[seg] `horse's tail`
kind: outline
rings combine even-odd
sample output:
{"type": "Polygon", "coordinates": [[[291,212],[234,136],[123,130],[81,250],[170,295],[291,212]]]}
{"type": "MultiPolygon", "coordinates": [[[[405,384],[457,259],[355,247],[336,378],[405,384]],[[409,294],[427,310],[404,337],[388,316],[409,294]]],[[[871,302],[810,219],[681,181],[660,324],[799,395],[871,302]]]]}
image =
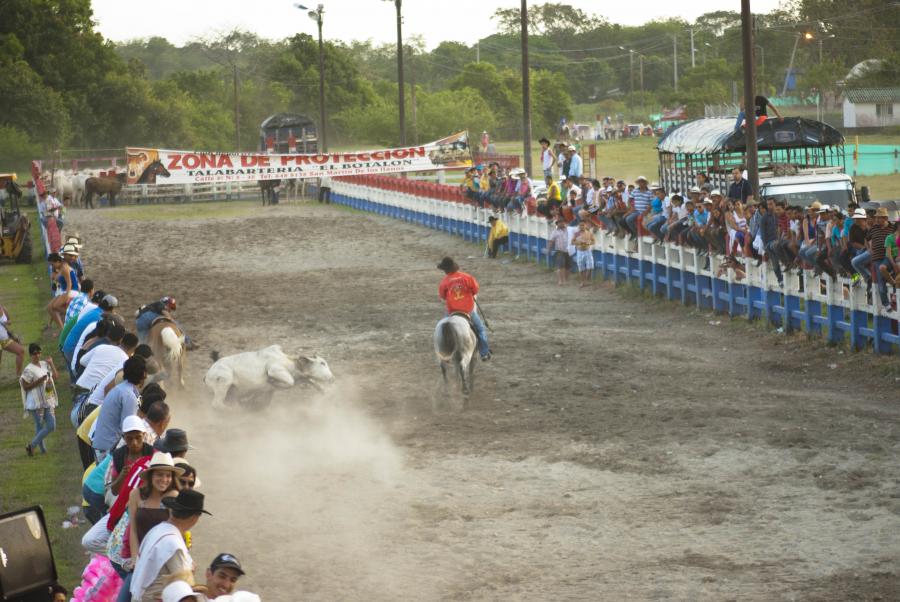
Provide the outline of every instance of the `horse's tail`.
{"type": "Polygon", "coordinates": [[[166,360],[170,365],[174,365],[179,359],[183,351],[184,337],[178,335],[173,328],[167,326],[161,330],[160,335],[161,340],[166,351],[166,360]]]}
{"type": "Polygon", "coordinates": [[[212,350],[210,353],[210,357],[213,362],[217,362],[220,358],[221,357],[220,353],[216,350],[212,350]]]}
{"type": "Polygon", "coordinates": [[[439,350],[442,356],[448,357],[456,351],[457,346],[455,342],[455,336],[453,327],[449,319],[442,320],[441,329],[441,335],[439,343],[439,350]]]}

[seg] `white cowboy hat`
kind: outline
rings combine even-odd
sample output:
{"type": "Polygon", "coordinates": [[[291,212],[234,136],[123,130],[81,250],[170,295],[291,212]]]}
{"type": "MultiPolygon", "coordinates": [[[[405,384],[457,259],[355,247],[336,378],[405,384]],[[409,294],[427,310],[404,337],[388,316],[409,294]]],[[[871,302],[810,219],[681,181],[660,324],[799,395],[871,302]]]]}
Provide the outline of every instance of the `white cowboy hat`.
{"type": "Polygon", "coordinates": [[[74,236],[70,236],[66,238],[65,245],[71,245],[80,250],[83,246],[80,242],[78,238],[74,236]]]}
{"type": "Polygon", "coordinates": [[[648,182],[648,179],[644,176],[638,176],[635,180],[635,182],[639,182],[641,181],[648,182]]]}
{"type": "Polygon", "coordinates": [[[79,256],[79,252],[75,246],[69,243],[63,245],[62,254],[67,255],[79,256]]]}
{"type": "Polygon", "coordinates": [[[709,196],[723,196],[722,192],[718,189],[715,189],[711,191],[709,196]]]}
{"type": "Polygon", "coordinates": [[[694,186],[690,188],[688,192],[692,194],[697,193],[695,194],[699,194],[701,193],[701,189],[699,187],[695,186],[694,186]]]}
{"type": "Polygon", "coordinates": [[[824,203],[817,211],[817,213],[824,213],[829,212],[831,211],[831,207],[829,205],[825,204],[824,203]]]}
{"type": "Polygon", "coordinates": [[[865,210],[861,208],[857,208],[852,215],[852,219],[866,219],[868,216],[865,210]]]}

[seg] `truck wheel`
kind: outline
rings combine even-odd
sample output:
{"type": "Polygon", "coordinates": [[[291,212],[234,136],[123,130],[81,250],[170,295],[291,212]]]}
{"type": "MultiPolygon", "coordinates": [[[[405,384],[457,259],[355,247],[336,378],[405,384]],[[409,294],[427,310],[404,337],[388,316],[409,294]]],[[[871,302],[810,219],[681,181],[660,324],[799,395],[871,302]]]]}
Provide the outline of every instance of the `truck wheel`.
{"type": "Polygon", "coordinates": [[[15,263],[20,264],[28,264],[32,262],[32,241],[30,233],[25,235],[25,237],[18,255],[15,259],[15,263]]]}

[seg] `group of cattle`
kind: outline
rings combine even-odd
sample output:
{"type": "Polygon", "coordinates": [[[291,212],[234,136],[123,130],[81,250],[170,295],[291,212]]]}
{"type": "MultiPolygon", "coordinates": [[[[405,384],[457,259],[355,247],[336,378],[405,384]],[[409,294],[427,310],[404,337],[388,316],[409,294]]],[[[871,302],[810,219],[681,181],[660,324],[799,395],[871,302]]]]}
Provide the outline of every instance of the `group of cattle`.
{"type": "Polygon", "coordinates": [[[115,197],[121,190],[124,183],[124,173],[109,176],[109,170],[93,169],[78,170],[60,170],[42,173],[42,180],[49,183],[49,187],[60,200],[69,198],[69,206],[82,207],[92,205],[93,197],[107,195],[114,201],[115,197]]]}

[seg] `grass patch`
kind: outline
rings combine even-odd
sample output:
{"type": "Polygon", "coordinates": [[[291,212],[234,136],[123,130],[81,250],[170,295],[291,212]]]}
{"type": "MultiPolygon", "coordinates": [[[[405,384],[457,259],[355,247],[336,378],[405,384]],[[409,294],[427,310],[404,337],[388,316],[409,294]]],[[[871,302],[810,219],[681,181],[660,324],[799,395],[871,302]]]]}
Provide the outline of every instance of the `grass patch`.
{"type": "MultiPolygon", "coordinates": [[[[86,560],[79,542],[86,528],[63,530],[61,526],[66,517],[66,507],[80,504],[82,470],[75,439],[75,433],[68,416],[71,407],[67,375],[61,373],[57,387],[62,400],[57,412],[57,430],[44,441],[49,453],[28,458],[24,448],[34,435],[34,427],[30,417],[24,419],[13,354],[4,353],[0,365],[0,514],[36,504],[43,507],[61,583],[71,591],[80,581],[80,575],[86,560]]],[[[25,344],[39,340],[47,356],[51,354],[58,368],[64,365],[54,336],[42,336],[47,320],[45,306],[49,299],[49,289],[45,262],[41,259],[39,226],[33,217],[33,235],[35,243],[35,262],[29,265],[16,265],[6,260],[0,261],[0,302],[10,314],[12,330],[22,337],[25,344]]]]}
{"type": "Polygon", "coordinates": [[[243,217],[259,213],[262,208],[259,201],[241,200],[243,201],[231,201],[200,203],[170,204],[140,205],[129,205],[103,209],[103,216],[113,220],[144,221],[189,220],[195,219],[243,217]]]}
{"type": "Polygon", "coordinates": [[[875,200],[900,200],[900,174],[892,175],[866,176],[858,176],[855,178],[857,188],[868,185],[871,198],[875,200]]]}

